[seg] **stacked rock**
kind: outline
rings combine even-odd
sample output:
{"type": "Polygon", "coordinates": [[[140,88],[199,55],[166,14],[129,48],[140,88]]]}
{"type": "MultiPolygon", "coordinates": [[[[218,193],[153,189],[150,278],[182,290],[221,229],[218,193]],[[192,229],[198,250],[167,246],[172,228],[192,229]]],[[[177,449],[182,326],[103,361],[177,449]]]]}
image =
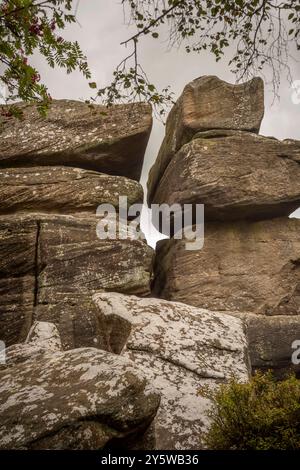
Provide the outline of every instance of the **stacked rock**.
{"type": "Polygon", "coordinates": [[[188,84],[168,117],[166,135],[155,163],[150,172],[148,186],[148,202],[159,204],[204,204],[205,218],[205,236],[203,249],[196,251],[186,251],[184,240],[163,240],[158,244],[156,260],[154,290],[155,294],[163,298],[182,302],[196,306],[230,313],[235,312],[244,317],[249,326],[250,348],[253,368],[273,368],[279,375],[291,364],[292,342],[300,336],[300,220],[287,218],[300,204],[300,142],[293,140],[282,141],[258,135],[264,112],[263,82],[258,77],[243,85],[231,85],[211,76],[199,78],[188,84]]]}
{"type": "Polygon", "coordinates": [[[144,155],[152,124],[151,107],[145,104],[120,105],[107,109],[101,106],[88,107],[85,103],[65,100],[53,101],[48,117],[42,119],[35,107],[21,104],[23,119],[6,118],[1,122],[0,175],[0,233],[1,241],[0,286],[1,297],[0,314],[0,338],[7,346],[24,341],[34,321],[49,321],[57,325],[64,349],[85,346],[101,347],[102,334],[99,330],[94,305],[91,301],[92,293],[102,291],[115,291],[139,295],[149,295],[153,251],[143,240],[119,239],[98,239],[96,232],[97,221],[96,210],[101,203],[109,203],[119,210],[119,196],[127,196],[129,205],[143,201],[143,189],[137,181],[140,176],[144,155]]]}
{"type": "Polygon", "coordinates": [[[96,107],[93,111],[79,102],[54,102],[46,121],[30,107],[25,107],[23,121],[9,120],[2,127],[2,147],[0,152],[1,248],[1,289],[0,338],[6,342],[6,362],[0,365],[1,392],[0,397],[0,449],[99,449],[105,446],[120,446],[126,449],[198,449],[206,446],[204,437],[210,423],[208,412],[212,408],[211,392],[234,376],[240,381],[247,381],[250,374],[247,340],[241,319],[174,302],[149,298],[153,252],[144,241],[128,239],[98,239],[96,233],[96,208],[101,203],[110,203],[119,210],[119,195],[127,196],[129,204],[142,201],[142,187],[134,180],[139,177],[144,153],[151,126],[151,111],[146,105],[118,106],[101,115],[104,109],[96,107]]]}

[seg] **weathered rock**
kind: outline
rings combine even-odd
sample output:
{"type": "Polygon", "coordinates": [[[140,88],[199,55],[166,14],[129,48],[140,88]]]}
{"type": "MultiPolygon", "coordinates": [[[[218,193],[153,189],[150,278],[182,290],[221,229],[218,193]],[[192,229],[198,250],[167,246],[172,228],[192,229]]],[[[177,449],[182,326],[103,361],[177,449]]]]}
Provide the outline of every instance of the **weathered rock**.
{"type": "Polygon", "coordinates": [[[45,322],[35,322],[31,328],[26,339],[25,343],[30,344],[41,347],[48,351],[58,351],[62,349],[61,341],[59,333],[57,327],[53,323],[45,322]]]}
{"type": "Polygon", "coordinates": [[[159,403],[159,395],[151,388],[143,375],[136,371],[135,365],[120,357],[91,348],[82,348],[71,351],[54,353],[50,352],[17,365],[0,373],[0,449],[101,449],[112,440],[117,439],[121,442],[133,435],[141,435],[148,427],[155,416],[159,403]]]}
{"type": "Polygon", "coordinates": [[[0,339],[6,342],[7,346],[24,341],[34,320],[54,322],[58,327],[65,348],[97,345],[95,338],[101,343],[101,334],[94,316],[94,306],[90,300],[93,293],[99,291],[114,291],[147,296],[150,292],[153,251],[144,241],[127,239],[103,240],[98,238],[96,232],[97,218],[32,214],[13,217],[5,216],[0,218],[1,255],[0,268],[0,287],[2,294],[0,325],[0,339]]]}
{"type": "Polygon", "coordinates": [[[148,104],[140,103],[125,105],[118,105],[108,108],[96,104],[92,109],[86,104],[82,102],[65,100],[54,100],[46,119],[40,116],[35,106],[20,104],[24,119],[4,118],[0,131],[1,146],[0,153],[0,167],[14,166],[64,165],[100,171],[108,174],[124,176],[132,179],[139,180],[143,163],[144,154],[150,133],[152,124],[151,108],[148,104]]]}
{"type": "Polygon", "coordinates": [[[7,346],[25,340],[32,323],[32,318],[35,293],[35,266],[37,231],[37,223],[33,218],[19,221],[15,218],[3,217],[0,221],[0,293],[1,297],[0,310],[0,340],[4,340],[7,346]]]}
{"type": "Polygon", "coordinates": [[[158,184],[163,175],[165,170],[175,154],[183,145],[190,141],[197,132],[217,129],[226,130],[240,130],[258,133],[264,113],[264,97],[263,82],[260,78],[256,78],[244,84],[234,85],[227,83],[214,76],[203,76],[189,83],[184,89],[182,94],[168,116],[166,127],[166,134],[156,161],[149,174],[148,187],[148,197],[149,205],[152,201],[158,184]]]}
{"type": "Polygon", "coordinates": [[[47,212],[60,214],[91,213],[95,214],[99,204],[110,203],[118,210],[119,196],[127,196],[129,205],[143,202],[143,187],[136,182],[123,177],[118,177],[80,169],[60,166],[52,167],[17,168],[10,168],[0,169],[0,214],[6,214],[16,212],[47,212]]]}
{"type": "Polygon", "coordinates": [[[300,315],[300,219],[277,218],[271,220],[249,223],[243,222],[227,223],[206,223],[204,246],[200,251],[186,251],[184,240],[164,240],[159,242],[156,258],[154,292],[165,299],[177,301],[212,310],[250,312],[269,315],[300,315]]]}
{"type": "Polygon", "coordinates": [[[300,141],[281,141],[244,132],[218,131],[197,134],[195,139],[181,148],[171,161],[164,173],[158,185],[152,202],[158,204],[205,204],[205,220],[262,219],[288,215],[300,206],[300,141]]]}
{"type": "Polygon", "coordinates": [[[30,359],[36,358],[47,352],[56,352],[62,350],[62,346],[61,341],[57,327],[53,323],[43,322],[35,322],[31,328],[25,342],[23,343],[17,343],[5,349],[5,363],[0,366],[0,370],[25,362],[30,359]]]}
{"type": "Polygon", "coordinates": [[[289,373],[294,372],[299,379],[300,377],[300,363],[295,363],[300,359],[300,315],[290,316],[269,316],[250,314],[236,313],[244,322],[247,328],[248,346],[252,369],[252,373],[258,370],[265,372],[270,369],[276,378],[281,379],[287,376],[289,373]],[[293,354],[295,353],[297,361],[292,361],[293,354]],[[298,355],[296,349],[298,349],[298,355]]]}
{"type": "Polygon", "coordinates": [[[94,299],[99,311],[99,320],[105,333],[107,349],[124,357],[133,360],[138,370],[144,371],[152,385],[161,393],[161,404],[155,421],[156,449],[199,449],[203,444],[201,440],[208,423],[206,412],[211,405],[211,401],[200,394],[202,387],[213,388],[235,375],[238,380],[247,380],[249,372],[246,339],[242,322],[237,318],[177,303],[150,298],[145,299],[113,293],[95,294],[94,299]]]}

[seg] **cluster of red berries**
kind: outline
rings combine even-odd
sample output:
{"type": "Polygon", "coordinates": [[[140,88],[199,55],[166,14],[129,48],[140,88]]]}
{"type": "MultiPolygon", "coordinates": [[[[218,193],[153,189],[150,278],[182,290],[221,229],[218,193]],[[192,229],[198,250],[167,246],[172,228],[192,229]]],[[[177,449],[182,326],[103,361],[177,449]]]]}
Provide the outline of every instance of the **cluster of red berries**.
{"type": "MultiPolygon", "coordinates": [[[[43,34],[43,30],[44,26],[42,23],[39,23],[39,19],[36,17],[35,17],[32,24],[30,25],[29,30],[33,35],[41,36],[43,34]]],[[[51,23],[50,22],[50,27],[51,31],[54,31],[56,28],[56,23],[53,19],[51,23]]]]}
{"type": "Polygon", "coordinates": [[[41,25],[36,22],[31,25],[30,24],[29,31],[34,35],[41,36],[43,32],[43,26],[41,25]]]}
{"type": "Polygon", "coordinates": [[[34,84],[35,83],[39,82],[41,77],[40,76],[38,73],[34,73],[31,78],[31,80],[34,84]]]}

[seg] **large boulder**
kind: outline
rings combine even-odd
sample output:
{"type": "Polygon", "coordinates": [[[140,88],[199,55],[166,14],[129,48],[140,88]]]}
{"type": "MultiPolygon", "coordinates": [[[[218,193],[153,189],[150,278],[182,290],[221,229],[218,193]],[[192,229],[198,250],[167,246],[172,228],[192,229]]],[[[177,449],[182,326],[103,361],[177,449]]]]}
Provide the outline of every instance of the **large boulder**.
{"type": "Polygon", "coordinates": [[[300,219],[276,218],[269,220],[256,222],[214,223],[206,223],[204,245],[202,250],[186,251],[185,241],[172,239],[159,242],[156,256],[155,271],[154,293],[166,299],[177,301],[212,310],[249,312],[268,315],[300,315],[300,219]]]}
{"type": "Polygon", "coordinates": [[[150,105],[143,103],[139,103],[124,105],[118,105],[108,108],[98,105],[91,107],[82,102],[66,100],[54,100],[46,118],[42,118],[38,112],[36,106],[21,103],[19,106],[23,113],[23,119],[11,118],[2,118],[0,133],[1,144],[0,155],[0,167],[16,166],[64,165],[100,171],[108,174],[124,176],[132,179],[139,180],[142,168],[144,155],[152,125],[152,113],[150,105]]]}
{"type": "Polygon", "coordinates": [[[43,167],[0,168],[0,214],[6,214],[16,212],[44,212],[62,214],[91,213],[96,214],[96,210],[99,205],[107,203],[112,204],[118,211],[119,196],[124,196],[128,198],[128,205],[143,202],[143,190],[140,184],[124,177],[113,176],[77,168],[59,166],[53,167],[43,167]]]}
{"type": "Polygon", "coordinates": [[[211,390],[235,376],[238,381],[247,380],[249,374],[247,350],[247,344],[242,321],[240,319],[178,303],[151,298],[146,299],[114,293],[100,293],[93,296],[98,309],[99,321],[104,332],[107,350],[131,360],[135,363],[136,370],[142,370],[150,382],[161,394],[161,404],[155,419],[156,449],[192,450],[203,447],[203,435],[209,423],[207,412],[211,405],[210,400],[201,393],[206,387],[211,390]]]}
{"type": "MultiPolygon", "coordinates": [[[[87,346],[97,346],[96,337],[101,344],[101,335],[94,314],[94,306],[90,300],[93,293],[99,291],[114,291],[147,296],[150,292],[153,251],[143,240],[122,239],[117,235],[116,239],[98,239],[96,231],[97,221],[96,217],[79,217],[38,214],[30,215],[19,215],[14,217],[4,216],[0,218],[0,233],[2,254],[0,264],[0,287],[2,294],[0,318],[0,338],[8,345],[24,341],[34,320],[54,322],[59,328],[64,348],[87,346]]],[[[120,228],[119,234],[123,233],[120,228]]]]}
{"type": "Polygon", "coordinates": [[[300,353],[295,350],[300,351],[300,315],[289,316],[285,315],[273,316],[257,315],[249,313],[245,314],[241,313],[237,314],[245,323],[247,331],[249,354],[253,373],[258,370],[264,372],[271,370],[277,379],[282,379],[292,372],[300,379],[300,353]],[[294,353],[297,360],[293,361],[294,353]]]}
{"type": "Polygon", "coordinates": [[[126,448],[126,440],[134,438],[141,440],[141,436],[146,432],[156,413],[160,399],[159,394],[155,392],[143,374],[137,371],[135,365],[124,358],[92,348],[80,348],[75,350],[60,352],[46,352],[38,357],[35,355],[24,362],[16,364],[0,372],[0,449],[86,449],[99,450],[114,440],[126,448]]]}
{"type": "Polygon", "coordinates": [[[198,133],[192,141],[182,147],[170,162],[157,186],[152,202],[158,204],[201,204],[205,204],[205,220],[262,219],[288,215],[300,206],[300,141],[287,140],[282,142],[272,138],[267,138],[250,133],[235,131],[212,131],[204,133],[198,133]]]}
{"type": "Polygon", "coordinates": [[[217,129],[226,130],[240,130],[258,133],[264,113],[264,94],[263,81],[258,77],[246,83],[237,85],[227,83],[214,76],[203,76],[186,85],[182,94],[168,116],[166,127],[166,134],[155,163],[150,171],[148,183],[148,200],[150,205],[154,196],[156,188],[168,165],[178,150],[185,144],[190,141],[197,132],[217,129]]]}

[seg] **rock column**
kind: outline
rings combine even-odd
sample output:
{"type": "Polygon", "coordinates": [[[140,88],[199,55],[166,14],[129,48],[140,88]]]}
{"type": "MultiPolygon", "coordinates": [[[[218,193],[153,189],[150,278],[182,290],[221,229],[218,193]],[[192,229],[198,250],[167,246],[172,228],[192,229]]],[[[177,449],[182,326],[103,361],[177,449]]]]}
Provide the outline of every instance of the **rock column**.
{"type": "Polygon", "coordinates": [[[279,375],[291,364],[292,344],[300,335],[300,221],[288,217],[300,204],[300,142],[293,140],[278,141],[277,139],[258,135],[264,109],[262,80],[256,79],[242,85],[231,85],[213,77],[201,77],[186,86],[181,96],[169,115],[166,128],[166,135],[157,159],[149,174],[149,203],[163,204],[204,204],[205,218],[205,234],[204,247],[198,251],[186,251],[184,240],[163,240],[158,244],[155,271],[154,293],[165,299],[179,301],[199,307],[241,315],[249,324],[253,364],[253,368],[273,368],[279,375]]]}

